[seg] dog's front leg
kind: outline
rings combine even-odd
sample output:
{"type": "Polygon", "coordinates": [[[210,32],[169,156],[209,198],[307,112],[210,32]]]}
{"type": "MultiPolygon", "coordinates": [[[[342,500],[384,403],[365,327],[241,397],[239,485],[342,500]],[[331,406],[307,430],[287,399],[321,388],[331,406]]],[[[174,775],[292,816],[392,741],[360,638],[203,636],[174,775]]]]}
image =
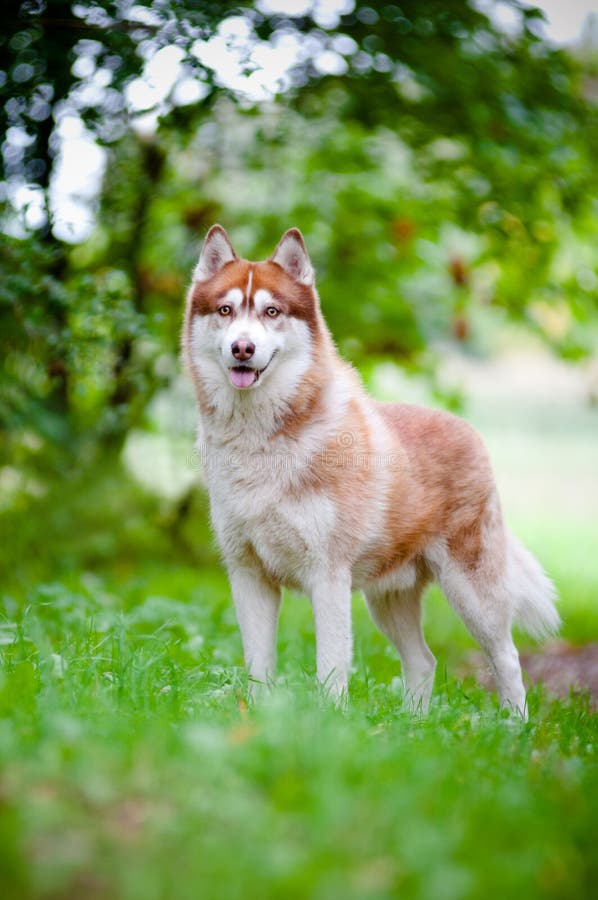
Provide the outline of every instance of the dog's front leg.
{"type": "MultiPolygon", "coordinates": [[[[245,663],[251,679],[255,682],[265,683],[274,676],[276,661],[276,635],[281,596],[280,588],[276,586],[257,568],[232,565],[229,569],[229,574],[233,597],[243,645],[245,663]]],[[[250,687],[253,694],[255,689],[250,687]]]]}
{"type": "Polygon", "coordinates": [[[348,681],[352,658],[351,591],[351,576],[348,570],[334,573],[329,573],[314,581],[311,592],[311,596],[315,622],[316,642],[317,677],[333,699],[339,699],[348,693],[348,681]]]}

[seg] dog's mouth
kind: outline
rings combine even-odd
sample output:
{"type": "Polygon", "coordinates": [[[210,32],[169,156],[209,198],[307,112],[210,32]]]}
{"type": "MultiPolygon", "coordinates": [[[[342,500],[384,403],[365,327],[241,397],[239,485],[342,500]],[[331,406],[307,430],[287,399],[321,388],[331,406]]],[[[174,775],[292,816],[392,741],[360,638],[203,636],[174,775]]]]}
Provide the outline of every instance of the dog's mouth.
{"type": "Polygon", "coordinates": [[[245,389],[250,387],[258,381],[260,376],[261,372],[250,367],[242,366],[236,366],[229,369],[229,374],[230,380],[233,386],[240,389],[245,389]]]}
{"type": "Polygon", "coordinates": [[[265,367],[260,370],[249,366],[240,365],[229,368],[229,376],[231,384],[236,388],[241,389],[246,389],[251,387],[258,382],[262,374],[269,366],[278,350],[275,350],[265,367]]]}

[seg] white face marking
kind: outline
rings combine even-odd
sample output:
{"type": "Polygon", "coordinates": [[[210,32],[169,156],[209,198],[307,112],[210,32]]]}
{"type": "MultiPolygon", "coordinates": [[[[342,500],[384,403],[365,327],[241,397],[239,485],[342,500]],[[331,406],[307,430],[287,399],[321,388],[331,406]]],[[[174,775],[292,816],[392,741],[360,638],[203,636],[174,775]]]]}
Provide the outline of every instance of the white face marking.
{"type": "Polygon", "coordinates": [[[286,321],[284,329],[266,329],[262,323],[244,316],[237,316],[227,328],[228,317],[214,321],[213,316],[194,316],[191,328],[191,362],[213,402],[230,416],[232,411],[229,406],[238,392],[230,383],[229,369],[236,364],[231,352],[231,345],[234,339],[233,328],[243,323],[246,327],[253,326],[247,336],[256,344],[256,352],[252,358],[255,368],[262,370],[267,366],[256,385],[246,391],[255,397],[256,408],[259,412],[260,429],[266,434],[276,426],[276,416],[285,409],[312,360],[312,342],[309,329],[305,322],[291,318],[286,321]],[[261,330],[259,334],[253,329],[257,326],[261,330]]]}
{"type": "Polygon", "coordinates": [[[254,304],[257,312],[260,314],[269,306],[273,305],[273,298],[271,293],[265,289],[259,289],[255,292],[254,299],[254,304]]]}
{"type": "Polygon", "coordinates": [[[230,289],[226,294],[224,298],[224,303],[231,306],[237,312],[243,300],[243,291],[239,288],[235,287],[230,289]]]}
{"type": "Polygon", "coordinates": [[[259,288],[254,295],[254,310],[241,306],[244,297],[249,298],[252,289],[253,271],[250,269],[246,288],[244,294],[239,287],[231,289],[227,295],[227,303],[229,297],[236,314],[222,333],[221,349],[223,361],[227,367],[235,366],[236,362],[231,352],[232,344],[237,340],[246,339],[252,342],[256,349],[250,365],[259,370],[265,369],[276,354],[285,349],[285,336],[280,330],[271,328],[269,320],[265,321],[261,317],[263,312],[273,301],[270,292],[259,288]]]}
{"type": "Polygon", "coordinates": [[[312,338],[306,323],[291,316],[269,317],[265,309],[277,303],[269,290],[254,288],[254,267],[250,266],[244,279],[217,297],[217,307],[230,306],[232,315],[221,315],[215,307],[213,314],[194,316],[191,324],[190,359],[194,370],[202,381],[204,389],[230,418],[232,411],[228,405],[236,403],[236,395],[255,396],[255,406],[260,408],[262,431],[266,432],[273,428],[277,417],[286,406],[312,359],[312,338]],[[256,346],[254,352],[243,364],[245,368],[254,369],[259,375],[247,388],[236,387],[231,371],[239,368],[239,359],[233,355],[233,345],[239,340],[247,340],[256,346]]]}

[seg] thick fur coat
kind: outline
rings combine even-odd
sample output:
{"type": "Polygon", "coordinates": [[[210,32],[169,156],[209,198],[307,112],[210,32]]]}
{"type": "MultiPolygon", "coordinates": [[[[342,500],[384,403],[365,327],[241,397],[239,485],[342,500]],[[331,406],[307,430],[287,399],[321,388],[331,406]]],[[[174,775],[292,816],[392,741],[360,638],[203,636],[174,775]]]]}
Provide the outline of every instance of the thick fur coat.
{"type": "Polygon", "coordinates": [[[518,655],[510,633],[515,620],[537,637],[555,631],[559,623],[553,587],[534,558],[506,529],[489,460],[480,436],[463,420],[443,412],[405,404],[382,404],[368,396],[354,370],[339,357],[321,313],[313,271],[300,231],[287,231],[270,259],[254,263],[237,257],[224,229],[215,225],[206,237],[188,296],[183,335],[183,352],[196,389],[200,420],[198,446],[204,462],[214,529],[227,567],[251,681],[263,683],[274,676],[276,632],[282,586],[291,586],[310,594],[315,619],[318,678],[336,698],[346,693],[352,657],[351,590],[363,589],[374,621],[396,646],[402,661],[406,701],[413,708],[427,709],[436,663],[420,628],[422,592],[434,579],[486,653],[502,703],[526,715],[526,701],[518,655]]]}

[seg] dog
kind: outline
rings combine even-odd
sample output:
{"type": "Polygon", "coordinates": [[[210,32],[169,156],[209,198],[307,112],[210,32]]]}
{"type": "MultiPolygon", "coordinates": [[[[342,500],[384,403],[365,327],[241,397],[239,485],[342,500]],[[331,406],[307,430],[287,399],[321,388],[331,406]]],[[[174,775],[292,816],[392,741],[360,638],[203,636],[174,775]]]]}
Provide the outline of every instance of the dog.
{"type": "Polygon", "coordinates": [[[254,263],[238,257],[224,228],[215,224],[206,236],[187,297],[182,352],[194,383],[199,409],[198,447],[203,459],[214,530],[227,568],[251,684],[265,684],[274,677],[277,625],[283,585],[309,594],[315,621],[317,678],[334,699],[346,696],[352,660],[351,591],[362,590],[375,623],[397,648],[401,661],[407,708],[424,712],[428,709],[436,663],[422,633],[422,594],[429,581],[436,581],[487,657],[502,704],[526,718],[526,698],[518,654],[510,632],[514,621],[537,639],[556,632],[560,623],[553,586],[538,563],[505,526],[489,458],[481,439],[468,423],[446,412],[400,403],[380,403],[368,396],[355,370],[340,358],[322,316],[311,262],[299,229],[287,230],[269,260],[254,263]]]}

